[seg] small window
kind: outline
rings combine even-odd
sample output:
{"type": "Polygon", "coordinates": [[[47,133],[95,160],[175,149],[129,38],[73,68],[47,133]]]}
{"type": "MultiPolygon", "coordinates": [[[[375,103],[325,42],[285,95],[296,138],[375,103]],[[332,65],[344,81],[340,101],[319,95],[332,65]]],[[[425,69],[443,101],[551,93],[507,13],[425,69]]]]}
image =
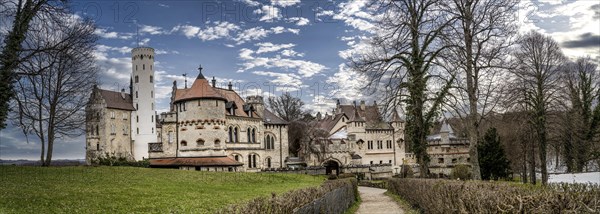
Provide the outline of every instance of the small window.
{"type": "Polygon", "coordinates": [[[100,151],[98,150],[100,150],[100,146],[98,142],[96,145],[96,150],[100,151]]]}
{"type": "Polygon", "coordinates": [[[373,161],[370,161],[370,165],[373,165],[373,161]]]}
{"type": "Polygon", "coordinates": [[[438,163],[440,164],[444,163],[444,159],[442,158],[438,158],[438,163]]]}
{"type": "Polygon", "coordinates": [[[152,127],[152,133],[154,133],[154,127],[152,127]]]}
{"type": "Polygon", "coordinates": [[[180,145],[181,143],[181,146],[187,146],[187,142],[185,141],[181,141],[180,145]]]}
{"type": "Polygon", "coordinates": [[[115,114],[112,110],[111,112],[111,119],[114,119],[115,118],[115,114]]]}
{"type": "Polygon", "coordinates": [[[140,109],[139,108],[138,104],[136,102],[136,110],[140,109]]]}
{"type": "MultiPolygon", "coordinates": [[[[138,69],[138,65],[136,65],[135,68],[136,72],[138,69]]],[[[137,83],[137,82],[136,81],[136,83],[137,83]]]]}
{"type": "Polygon", "coordinates": [[[139,134],[139,128],[136,128],[136,133],[139,134]]]}
{"type": "Polygon", "coordinates": [[[205,141],[202,139],[198,139],[196,142],[198,147],[203,146],[205,145],[205,141]]]}
{"type": "Polygon", "coordinates": [[[167,136],[169,144],[170,143],[174,142],[173,141],[174,136],[173,135],[173,131],[169,131],[167,136]]]}
{"type": "Polygon", "coordinates": [[[154,110],[154,103],[151,103],[151,110],[154,110]]]}
{"type": "Polygon", "coordinates": [[[154,116],[151,116],[151,122],[154,122],[154,116]]]}
{"type": "Polygon", "coordinates": [[[152,70],[153,69],[153,65],[150,65],[150,70],[152,70]]]}
{"type": "Polygon", "coordinates": [[[138,98],[138,91],[136,91],[135,94],[135,98],[138,98]]]}
{"type": "Polygon", "coordinates": [[[145,64],[143,64],[143,70],[145,70],[145,64]]]}
{"type": "Polygon", "coordinates": [[[136,122],[139,122],[139,116],[136,116],[136,122]]]}
{"type": "Polygon", "coordinates": [[[154,98],[153,93],[153,91],[151,91],[151,98],[154,98]]]}
{"type": "Polygon", "coordinates": [[[383,161],[381,159],[379,164],[383,164],[383,161]]]}
{"type": "Polygon", "coordinates": [[[153,76],[151,74],[150,79],[150,83],[153,83],[153,76]]]}
{"type": "Polygon", "coordinates": [[[215,147],[216,146],[219,146],[220,144],[220,140],[218,139],[217,138],[214,142],[215,147]]]}
{"type": "MultiPolygon", "coordinates": [[[[135,79],[135,83],[139,83],[139,78],[136,74],[135,79]]],[[[137,64],[136,66],[136,71],[137,69],[137,64]]]]}

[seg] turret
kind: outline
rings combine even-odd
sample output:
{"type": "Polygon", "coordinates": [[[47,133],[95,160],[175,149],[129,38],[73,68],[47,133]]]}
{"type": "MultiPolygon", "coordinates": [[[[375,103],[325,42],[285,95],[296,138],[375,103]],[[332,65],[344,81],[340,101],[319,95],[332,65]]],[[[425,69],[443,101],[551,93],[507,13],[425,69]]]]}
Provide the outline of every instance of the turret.
{"type": "Polygon", "coordinates": [[[262,96],[256,95],[254,96],[248,96],[246,99],[246,103],[252,105],[256,111],[259,116],[262,117],[264,114],[264,101],[262,96]]]}

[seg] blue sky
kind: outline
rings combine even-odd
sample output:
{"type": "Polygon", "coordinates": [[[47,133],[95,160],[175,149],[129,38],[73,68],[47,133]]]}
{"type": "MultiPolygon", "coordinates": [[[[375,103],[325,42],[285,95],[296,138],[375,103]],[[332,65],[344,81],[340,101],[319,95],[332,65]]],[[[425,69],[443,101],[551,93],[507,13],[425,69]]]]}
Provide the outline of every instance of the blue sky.
{"type": "MultiPolygon", "coordinates": [[[[338,98],[347,102],[363,99],[372,101],[358,89],[366,80],[345,67],[345,56],[369,47],[360,40],[369,36],[375,19],[367,14],[366,1],[268,0],[230,0],[224,1],[208,0],[201,1],[76,1],[73,6],[78,15],[95,20],[98,26],[97,34],[100,38],[95,55],[100,71],[100,83],[102,88],[116,90],[128,87],[131,69],[130,49],[139,45],[153,47],[156,51],[156,82],[157,108],[159,112],[167,111],[172,81],[177,80],[179,87],[183,87],[184,81],[182,74],[187,73],[189,85],[198,73],[197,68],[201,63],[206,77],[216,76],[219,85],[225,86],[230,80],[242,96],[258,94],[268,97],[288,91],[304,100],[308,111],[330,111],[338,98]]],[[[552,1],[522,1],[519,5],[519,13],[515,20],[521,31],[536,30],[552,36],[563,46],[563,50],[569,57],[590,56],[598,61],[600,54],[600,4],[596,1],[552,1]]],[[[10,127],[0,132],[0,159],[38,159],[39,145],[33,137],[28,144],[18,129],[10,127]]],[[[64,139],[55,144],[55,158],[84,158],[84,137],[74,139],[64,139]]]]}

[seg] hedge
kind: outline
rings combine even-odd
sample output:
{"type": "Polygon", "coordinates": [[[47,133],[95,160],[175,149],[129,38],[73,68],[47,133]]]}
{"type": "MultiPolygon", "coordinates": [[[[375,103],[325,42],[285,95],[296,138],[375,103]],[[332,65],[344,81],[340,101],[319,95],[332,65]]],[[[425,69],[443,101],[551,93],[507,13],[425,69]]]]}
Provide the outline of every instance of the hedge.
{"type": "Polygon", "coordinates": [[[600,184],[551,184],[547,187],[534,186],[516,183],[502,182],[466,181],[423,179],[395,179],[388,180],[388,190],[398,195],[411,204],[418,207],[425,213],[600,213],[600,184]]]}
{"type": "MultiPolygon", "coordinates": [[[[260,197],[241,204],[233,204],[217,213],[284,213],[293,213],[300,209],[307,209],[303,206],[310,206],[314,202],[322,199],[327,194],[339,189],[345,188],[352,191],[336,191],[346,193],[346,195],[337,195],[333,197],[337,200],[346,201],[349,199],[353,202],[358,199],[357,180],[354,178],[344,178],[346,179],[327,180],[319,187],[313,187],[296,190],[278,195],[272,193],[271,197],[260,197]]],[[[341,203],[328,203],[328,206],[346,206],[344,207],[337,207],[333,210],[345,210],[353,204],[351,203],[341,203]]],[[[331,207],[320,206],[321,209],[331,209],[331,207]]],[[[330,213],[325,210],[319,213],[330,213]]]]}

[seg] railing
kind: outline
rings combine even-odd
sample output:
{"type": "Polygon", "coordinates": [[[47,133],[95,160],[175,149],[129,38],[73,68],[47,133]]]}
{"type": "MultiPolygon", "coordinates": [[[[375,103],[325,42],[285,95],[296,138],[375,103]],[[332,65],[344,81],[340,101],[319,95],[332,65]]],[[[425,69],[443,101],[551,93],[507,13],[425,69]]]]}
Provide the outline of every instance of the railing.
{"type": "Polygon", "coordinates": [[[149,150],[147,151],[152,152],[162,152],[163,150],[163,144],[161,143],[150,143],[148,144],[149,146],[149,150]]]}

